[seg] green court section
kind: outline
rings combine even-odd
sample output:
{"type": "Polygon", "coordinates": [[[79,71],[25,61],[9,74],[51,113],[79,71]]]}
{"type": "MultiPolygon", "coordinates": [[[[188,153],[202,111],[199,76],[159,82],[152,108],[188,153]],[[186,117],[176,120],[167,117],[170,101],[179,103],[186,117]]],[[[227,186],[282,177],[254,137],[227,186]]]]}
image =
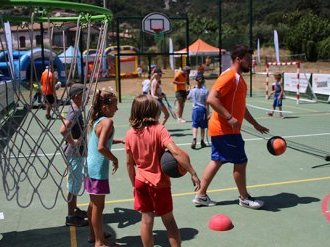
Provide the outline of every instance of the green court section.
{"type": "MultiPolygon", "coordinates": [[[[182,237],[182,246],[192,247],[197,246],[225,247],[240,246],[321,246],[329,246],[330,222],[327,221],[321,208],[323,198],[330,193],[330,163],[315,156],[288,148],[282,156],[272,156],[266,149],[266,140],[258,135],[245,123],[244,128],[250,132],[243,132],[249,161],[247,173],[249,192],[255,197],[265,201],[265,207],[259,211],[238,207],[238,194],[232,175],[232,164],[227,164],[222,167],[209,188],[209,196],[219,204],[213,207],[194,207],[191,201],[194,195],[193,188],[189,175],[176,179],[172,179],[172,188],[174,203],[174,212],[182,237]],[[225,214],[232,219],[235,228],[226,232],[216,232],[208,229],[208,221],[214,214],[225,214]]],[[[32,203],[28,208],[19,207],[17,202],[26,202],[30,200],[33,192],[28,188],[20,187],[20,197],[7,200],[3,186],[0,186],[0,213],[3,213],[4,219],[0,219],[1,247],[22,246],[92,246],[87,243],[88,228],[65,227],[66,204],[60,192],[56,200],[58,188],[51,181],[49,187],[44,186],[39,193],[47,205],[52,205],[55,199],[56,203],[53,209],[47,210],[41,204],[36,193],[33,198],[32,203]]],[[[311,146],[330,149],[330,104],[298,104],[291,100],[284,100],[283,109],[292,113],[285,113],[286,118],[268,117],[267,111],[259,108],[269,109],[272,102],[261,97],[247,98],[250,111],[262,125],[269,127],[272,135],[279,135],[289,140],[311,146]]],[[[107,198],[104,212],[105,230],[112,233],[112,239],[123,246],[142,246],[139,235],[140,214],[133,210],[132,189],[127,175],[123,145],[113,145],[113,152],[119,159],[120,167],[116,174],[110,177],[111,193],[107,198]]],[[[210,158],[210,147],[194,150],[189,148],[192,140],[191,121],[180,125],[171,118],[166,126],[177,144],[189,153],[192,163],[200,177],[210,158]]],[[[123,138],[129,127],[128,122],[131,100],[126,100],[119,105],[119,110],[115,115],[116,138],[123,138]]],[[[154,225],[155,246],[168,246],[166,232],[161,220],[157,218],[154,225]]],[[[86,209],[88,204],[88,196],[84,194],[77,199],[81,208],[86,209]]],[[[190,120],[191,104],[187,103],[185,110],[185,119],[190,120]]],[[[59,175],[49,176],[45,179],[61,179],[59,175]]],[[[65,165],[59,161],[54,161],[59,169],[65,165]]],[[[62,185],[63,194],[66,194],[65,181],[62,185]]],[[[36,173],[30,180],[40,179],[36,173]]],[[[52,128],[59,128],[60,120],[52,128]]],[[[48,151],[52,152],[51,142],[48,151]]],[[[326,206],[330,211],[330,203],[326,206]]],[[[52,173],[56,173],[53,168],[52,173]]]]}

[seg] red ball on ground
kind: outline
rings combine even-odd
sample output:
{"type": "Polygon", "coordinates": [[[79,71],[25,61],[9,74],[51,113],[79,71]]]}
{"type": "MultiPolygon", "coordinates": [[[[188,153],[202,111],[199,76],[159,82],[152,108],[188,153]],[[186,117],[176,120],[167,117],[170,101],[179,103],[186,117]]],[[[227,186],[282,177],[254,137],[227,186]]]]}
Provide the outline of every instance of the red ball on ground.
{"type": "Polygon", "coordinates": [[[231,230],[234,226],[231,220],[228,216],[221,214],[217,214],[213,216],[212,216],[209,221],[208,224],[209,229],[216,231],[226,231],[231,230]]]}

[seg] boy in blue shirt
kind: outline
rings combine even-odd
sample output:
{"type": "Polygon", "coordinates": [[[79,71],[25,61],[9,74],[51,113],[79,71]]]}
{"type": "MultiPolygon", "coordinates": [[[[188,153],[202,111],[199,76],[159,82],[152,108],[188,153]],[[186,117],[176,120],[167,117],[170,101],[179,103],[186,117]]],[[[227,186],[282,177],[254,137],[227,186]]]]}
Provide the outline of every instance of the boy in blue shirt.
{"type": "Polygon", "coordinates": [[[208,105],[206,102],[208,95],[208,91],[205,86],[204,83],[205,82],[204,78],[202,74],[197,74],[197,75],[195,79],[197,83],[197,86],[190,90],[189,94],[187,98],[192,100],[193,104],[192,117],[192,121],[193,141],[190,148],[195,149],[196,145],[197,133],[199,127],[201,130],[201,148],[206,147],[206,145],[204,141],[205,133],[205,129],[207,128],[208,122],[208,105]]]}

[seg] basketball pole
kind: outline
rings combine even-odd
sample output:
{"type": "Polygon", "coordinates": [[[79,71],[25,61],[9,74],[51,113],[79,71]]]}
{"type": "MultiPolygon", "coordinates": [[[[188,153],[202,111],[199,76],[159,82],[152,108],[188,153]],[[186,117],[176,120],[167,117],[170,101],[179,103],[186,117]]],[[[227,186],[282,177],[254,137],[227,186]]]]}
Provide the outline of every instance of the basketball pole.
{"type": "MultiPolygon", "coordinates": [[[[249,3],[249,35],[250,49],[254,49],[251,47],[253,46],[252,41],[253,36],[252,29],[252,22],[253,18],[252,15],[253,11],[252,0],[250,0],[249,3]]],[[[252,97],[252,65],[250,68],[250,97],[252,97]]],[[[252,57],[251,55],[251,59],[252,61],[252,57]]]]}
{"type": "Polygon", "coordinates": [[[222,55],[221,51],[222,47],[222,8],[222,2],[223,1],[219,0],[218,4],[219,10],[218,27],[219,25],[218,40],[219,56],[219,76],[222,72],[222,55]]]}

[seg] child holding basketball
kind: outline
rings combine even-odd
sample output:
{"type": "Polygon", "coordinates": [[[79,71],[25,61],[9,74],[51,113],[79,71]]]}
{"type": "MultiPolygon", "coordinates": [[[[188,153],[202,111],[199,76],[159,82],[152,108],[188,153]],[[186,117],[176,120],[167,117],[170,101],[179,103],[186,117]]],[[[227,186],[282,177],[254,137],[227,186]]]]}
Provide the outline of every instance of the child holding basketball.
{"type": "Polygon", "coordinates": [[[277,106],[278,107],[280,112],[280,117],[283,118],[284,118],[282,112],[282,104],[283,92],[283,88],[281,80],[281,73],[279,72],[274,74],[275,81],[272,85],[272,91],[269,96],[270,98],[273,94],[274,96],[273,107],[273,111],[269,112],[268,115],[272,117],[275,110],[277,106]]]}
{"type": "Polygon", "coordinates": [[[132,104],[131,113],[129,121],[132,127],[126,134],[125,146],[127,155],[127,162],[128,174],[134,190],[134,208],[142,213],[142,217],[140,229],[141,238],[144,247],[149,247],[154,246],[153,233],[154,216],[160,216],[167,231],[170,244],[170,246],[181,246],[181,238],[173,213],[173,204],[171,192],[170,179],[161,169],[160,159],[162,154],[168,149],[181,166],[191,174],[191,178],[196,191],[200,186],[200,181],[190,162],[189,156],[174,143],[169,133],[165,127],[159,123],[160,107],[156,100],[149,95],[140,95],[135,98],[132,104]]]}
{"type": "Polygon", "coordinates": [[[205,133],[205,129],[207,128],[208,120],[208,105],[206,102],[208,94],[208,91],[205,86],[204,82],[204,78],[202,74],[198,74],[195,79],[197,83],[196,87],[190,90],[189,94],[186,99],[190,99],[193,101],[192,120],[193,136],[193,140],[191,146],[192,150],[196,148],[196,141],[198,129],[199,127],[201,130],[201,146],[202,148],[206,147],[206,145],[204,141],[205,133]]]}
{"type": "Polygon", "coordinates": [[[92,111],[89,126],[90,133],[88,145],[88,154],[87,159],[88,171],[87,176],[85,179],[85,190],[90,196],[90,201],[88,211],[88,217],[90,229],[90,233],[89,242],[95,242],[95,246],[114,246],[104,239],[111,236],[103,231],[103,220],[102,216],[105,200],[105,195],[110,193],[109,180],[109,161],[112,161],[112,174],[114,174],[118,168],[118,160],[111,151],[112,144],[125,142],[118,140],[114,140],[114,124],[112,118],[118,109],[117,106],[117,97],[111,92],[98,90],[95,97],[91,110],[92,111]]]}

